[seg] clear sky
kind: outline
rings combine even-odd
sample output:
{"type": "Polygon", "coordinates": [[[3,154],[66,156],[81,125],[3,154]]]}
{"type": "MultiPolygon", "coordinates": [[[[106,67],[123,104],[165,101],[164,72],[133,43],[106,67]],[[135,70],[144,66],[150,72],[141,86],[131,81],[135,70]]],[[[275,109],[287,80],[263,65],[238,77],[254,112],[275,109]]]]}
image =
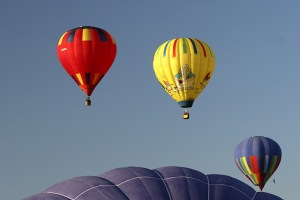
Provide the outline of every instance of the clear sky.
{"type": "Polygon", "coordinates": [[[299,184],[300,154],[300,103],[300,21],[300,1],[264,0],[243,1],[245,0],[214,1],[192,0],[188,1],[174,0],[131,1],[77,0],[53,0],[49,1],[33,0],[20,1],[2,1],[0,8],[0,65],[2,93],[0,103],[0,199],[17,200],[39,192],[59,182],[77,176],[96,175],[118,167],[138,166],[152,169],[165,166],[179,166],[192,168],[207,174],[226,174],[252,185],[241,173],[235,165],[233,155],[235,146],[242,140],[254,135],[262,135],[271,138],[281,145],[283,156],[281,164],[273,176],[276,180],[276,185],[270,180],[263,190],[288,200],[298,200],[300,195],[299,184]],[[182,109],[165,92],[159,84],[154,74],[152,63],[153,53],[160,44],[176,37],[194,37],[204,41],[213,49],[216,57],[216,67],[213,77],[190,111],[192,117],[188,120],[181,119],[182,109]],[[97,26],[111,32],[117,43],[118,52],[114,64],[93,93],[91,107],[84,106],[85,95],[61,67],[56,54],[56,46],[60,37],[65,31],[83,25],[97,26]]]}

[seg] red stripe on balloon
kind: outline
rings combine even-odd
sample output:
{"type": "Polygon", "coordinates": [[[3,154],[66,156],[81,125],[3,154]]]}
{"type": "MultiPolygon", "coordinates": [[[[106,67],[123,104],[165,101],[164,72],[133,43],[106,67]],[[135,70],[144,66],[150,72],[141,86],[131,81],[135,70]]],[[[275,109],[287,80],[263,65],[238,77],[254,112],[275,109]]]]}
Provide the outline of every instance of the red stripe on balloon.
{"type": "Polygon", "coordinates": [[[259,166],[258,165],[258,161],[256,156],[250,156],[250,164],[252,173],[256,173],[254,174],[259,173],[260,173],[259,166]]]}
{"type": "Polygon", "coordinates": [[[172,57],[176,57],[176,48],[178,39],[179,38],[175,39],[173,46],[173,53],[172,57]]]}
{"type": "Polygon", "coordinates": [[[204,57],[206,57],[206,53],[204,45],[202,44],[200,40],[196,39],[200,44],[202,48],[204,55],[204,57]]]}

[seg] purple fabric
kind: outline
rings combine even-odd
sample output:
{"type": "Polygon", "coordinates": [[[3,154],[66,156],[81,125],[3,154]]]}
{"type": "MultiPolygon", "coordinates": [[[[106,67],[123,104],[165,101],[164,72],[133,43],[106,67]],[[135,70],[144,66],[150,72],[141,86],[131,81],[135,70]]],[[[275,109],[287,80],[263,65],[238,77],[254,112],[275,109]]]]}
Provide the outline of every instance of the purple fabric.
{"type": "Polygon", "coordinates": [[[274,155],[281,157],[282,154],[280,146],[273,140],[269,138],[262,136],[253,136],[242,141],[236,146],[234,154],[235,159],[237,159],[241,157],[255,156],[274,155]]]}
{"type": "Polygon", "coordinates": [[[72,178],[52,186],[41,193],[28,197],[22,200],[112,200],[283,200],[280,198],[271,194],[263,192],[257,192],[252,188],[246,184],[230,176],[214,174],[210,175],[206,175],[198,171],[188,168],[171,166],[159,168],[152,170],[146,168],[136,167],[129,167],[119,168],[103,173],[98,176],[85,176],[72,178]]]}

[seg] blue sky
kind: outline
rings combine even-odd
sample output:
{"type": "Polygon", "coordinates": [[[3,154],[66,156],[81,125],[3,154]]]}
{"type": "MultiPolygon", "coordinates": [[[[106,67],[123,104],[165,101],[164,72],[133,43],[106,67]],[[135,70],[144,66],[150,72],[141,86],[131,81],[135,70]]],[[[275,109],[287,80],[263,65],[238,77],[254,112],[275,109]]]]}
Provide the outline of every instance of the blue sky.
{"type": "Polygon", "coordinates": [[[118,167],[135,166],[145,167],[150,169],[172,165],[192,168],[207,174],[224,174],[237,178],[250,185],[235,165],[233,158],[234,148],[240,141],[253,135],[262,135],[273,139],[278,142],[282,149],[283,156],[281,164],[273,176],[277,183],[268,182],[263,191],[277,195],[284,199],[297,200],[300,195],[298,179],[300,164],[299,154],[300,136],[299,110],[300,86],[300,36],[299,10],[300,2],[275,0],[251,1],[232,0],[228,1],[157,1],[133,1],[126,3],[119,1],[76,0],[68,1],[53,0],[49,1],[27,0],[2,2],[0,9],[0,62],[2,93],[0,101],[0,191],[0,199],[20,199],[39,192],[58,182],[77,176],[96,175],[118,167]],[[191,119],[186,121],[181,119],[182,110],[163,90],[155,78],[152,63],[153,53],[160,44],[176,37],[194,37],[204,41],[213,49],[216,57],[216,65],[215,72],[209,84],[190,109],[191,119]],[[56,46],[61,34],[70,29],[84,25],[96,26],[111,32],[117,43],[118,52],[114,64],[93,93],[91,107],[84,107],[85,95],[61,67],[56,54],[56,46]]]}

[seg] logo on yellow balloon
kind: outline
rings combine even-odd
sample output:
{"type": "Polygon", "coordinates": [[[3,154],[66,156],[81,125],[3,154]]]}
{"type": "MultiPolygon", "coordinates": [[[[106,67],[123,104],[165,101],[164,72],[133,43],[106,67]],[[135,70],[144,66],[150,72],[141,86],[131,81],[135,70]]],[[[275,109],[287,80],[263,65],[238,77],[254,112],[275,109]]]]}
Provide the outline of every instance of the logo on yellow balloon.
{"type": "Polygon", "coordinates": [[[195,75],[191,70],[191,68],[187,65],[183,65],[179,71],[175,76],[177,88],[179,90],[193,90],[194,88],[195,79],[195,75]]]}

